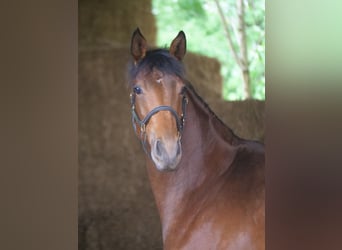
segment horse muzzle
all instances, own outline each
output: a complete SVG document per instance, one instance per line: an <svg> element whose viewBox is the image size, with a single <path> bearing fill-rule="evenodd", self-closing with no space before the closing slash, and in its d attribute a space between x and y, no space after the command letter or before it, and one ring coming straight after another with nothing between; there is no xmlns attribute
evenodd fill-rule
<svg viewBox="0 0 342 250"><path fill-rule="evenodd" d="M176 139L178 140L165 140L157 139L152 141L151 144L151 157L156 167L159 171L172 171L176 170L179 163L181 159L182 152L180 138Z"/></svg>

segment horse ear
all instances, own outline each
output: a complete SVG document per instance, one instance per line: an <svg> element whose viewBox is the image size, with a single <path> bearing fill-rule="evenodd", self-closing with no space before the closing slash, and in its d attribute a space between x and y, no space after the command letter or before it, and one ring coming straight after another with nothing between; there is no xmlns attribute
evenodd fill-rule
<svg viewBox="0 0 342 250"><path fill-rule="evenodd" d="M169 53L177 58L177 59L181 61L183 58L186 52L186 40L185 33L182 31L180 31L177 36L172 42L169 51Z"/></svg>
<svg viewBox="0 0 342 250"><path fill-rule="evenodd" d="M131 53L135 61L135 63L145 57L147 49L147 44L146 40L139 30L139 28L138 28L133 32L131 42Z"/></svg>

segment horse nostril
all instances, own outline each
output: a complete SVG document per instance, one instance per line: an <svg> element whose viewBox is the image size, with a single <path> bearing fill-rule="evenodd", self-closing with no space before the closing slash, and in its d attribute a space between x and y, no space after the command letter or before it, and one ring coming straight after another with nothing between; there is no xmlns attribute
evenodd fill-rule
<svg viewBox="0 0 342 250"><path fill-rule="evenodd" d="M181 153L181 145L180 141L178 141L177 146L177 155L180 155Z"/></svg>
<svg viewBox="0 0 342 250"><path fill-rule="evenodd" d="M156 153L158 156L162 156L163 152L163 146L161 141L159 140L157 140L155 146Z"/></svg>

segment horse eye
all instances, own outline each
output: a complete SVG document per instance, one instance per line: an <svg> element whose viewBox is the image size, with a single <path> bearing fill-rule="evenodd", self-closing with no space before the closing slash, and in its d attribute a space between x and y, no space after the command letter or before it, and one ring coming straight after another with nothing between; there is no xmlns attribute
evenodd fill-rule
<svg viewBox="0 0 342 250"><path fill-rule="evenodd" d="M138 95L142 93L142 89L138 86L135 86L133 89L134 93L138 94Z"/></svg>

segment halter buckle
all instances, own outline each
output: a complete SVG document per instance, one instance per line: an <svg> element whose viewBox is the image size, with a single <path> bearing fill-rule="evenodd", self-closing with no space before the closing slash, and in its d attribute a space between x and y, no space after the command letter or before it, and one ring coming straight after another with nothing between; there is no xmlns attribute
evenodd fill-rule
<svg viewBox="0 0 342 250"><path fill-rule="evenodd" d="M144 123L142 123L140 127L141 132L144 133L146 132L146 124Z"/></svg>
<svg viewBox="0 0 342 250"><path fill-rule="evenodd" d="M185 121L185 117L183 113L181 116L181 121L182 129L184 127Z"/></svg>

